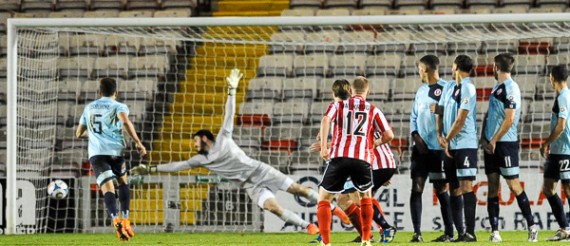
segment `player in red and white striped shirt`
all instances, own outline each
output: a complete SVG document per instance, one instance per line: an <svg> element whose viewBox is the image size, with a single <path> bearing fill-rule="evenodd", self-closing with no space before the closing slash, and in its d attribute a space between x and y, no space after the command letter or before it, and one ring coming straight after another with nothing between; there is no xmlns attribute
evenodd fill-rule
<svg viewBox="0 0 570 246"><path fill-rule="evenodd" d="M363 77L358 77L351 83L351 90L353 97L347 100L331 103L321 123L320 136L329 136L331 122L334 122L332 149L328 150L327 137L321 137L321 156L326 160L330 160L328 164L320 184L318 209L317 216L322 237L322 242L326 245L330 243L330 230L331 216L330 211L325 209L325 205L329 207L335 193L343 192L345 182L349 176L361 195L362 241L363 245L370 245L372 219L373 215L373 204L371 196L371 190L373 186L371 168L374 158L373 147L387 143L393 137L390 126L379 109L365 101L366 97L369 93L368 81ZM374 140L374 131L387 134L382 134L382 139Z"/></svg>

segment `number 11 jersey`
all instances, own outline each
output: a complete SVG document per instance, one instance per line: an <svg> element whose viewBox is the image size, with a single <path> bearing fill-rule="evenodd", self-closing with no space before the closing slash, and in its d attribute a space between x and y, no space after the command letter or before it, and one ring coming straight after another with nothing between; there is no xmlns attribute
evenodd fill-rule
<svg viewBox="0 0 570 246"><path fill-rule="evenodd" d="M108 97L103 97L88 104L85 108L80 120L80 125L86 126L89 140L88 147L89 158L99 155L114 156L122 156L125 146L125 142L122 129L122 124L117 115L122 112L129 114L128 108L125 104L120 103L113 99Z"/></svg>
<svg viewBox="0 0 570 246"><path fill-rule="evenodd" d="M381 134L392 129L383 114L379 109L365 101L361 96L355 96L350 99L331 103L326 111L325 115L329 117L335 125L332 130L333 136L330 154L331 159L341 157L359 159L372 164L374 157L373 151L374 145L374 131L378 131Z"/></svg>

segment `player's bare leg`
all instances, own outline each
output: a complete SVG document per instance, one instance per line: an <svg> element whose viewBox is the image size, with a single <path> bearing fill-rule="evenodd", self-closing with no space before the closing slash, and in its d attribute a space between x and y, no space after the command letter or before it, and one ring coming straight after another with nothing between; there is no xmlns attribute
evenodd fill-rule
<svg viewBox="0 0 570 246"><path fill-rule="evenodd" d="M309 188L301 185L297 183L293 183L287 190L288 193L304 197L315 203L318 202L318 193L312 189ZM330 209L332 213L336 216L345 224L350 224L351 222L349 218L345 212L341 209L331 203Z"/></svg>
<svg viewBox="0 0 570 246"><path fill-rule="evenodd" d="M119 186L119 199L121 208L122 218L122 225L129 236L130 238L134 237L134 232L132 229L131 224L129 219L130 205L130 188L129 190L127 175L125 174L117 179Z"/></svg>
<svg viewBox="0 0 570 246"><path fill-rule="evenodd" d="M112 180L108 180L100 187L101 191L104 195L105 204L110 215L113 221L113 227L115 228L119 241L128 241L129 237L128 233L124 229L124 225L123 227L122 222L118 216L116 205L116 201L114 185Z"/></svg>
<svg viewBox="0 0 570 246"><path fill-rule="evenodd" d="M308 234L314 235L318 233L319 231L316 225L310 223L305 221L301 218L295 213L285 209L280 205L274 197L268 197L263 203L263 209L268 211L279 217L286 222L306 229Z"/></svg>

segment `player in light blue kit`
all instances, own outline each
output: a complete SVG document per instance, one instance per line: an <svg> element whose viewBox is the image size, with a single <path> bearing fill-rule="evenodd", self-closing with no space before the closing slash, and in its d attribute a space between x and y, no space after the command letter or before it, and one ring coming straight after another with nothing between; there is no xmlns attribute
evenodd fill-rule
<svg viewBox="0 0 570 246"><path fill-rule="evenodd" d="M556 191L558 180L561 180L567 199L570 201L570 121L568 121L568 111L570 108L570 91L567 86L568 71L566 65L564 64L552 67L549 78L551 86L553 87L557 95L552 110L552 114L550 128L550 135L540 149L541 155L547 159L544 165L544 178L542 191L547 198L560 229L552 236L547 239L549 241L558 241L568 239L570 235L570 228L562 202ZM550 147L550 153L547 152Z"/></svg>
<svg viewBox="0 0 570 246"><path fill-rule="evenodd" d="M517 127L521 114L521 95L519 86L511 77L511 71L515 63L515 59L512 55L504 53L494 57L494 64L493 68L495 77L498 83L493 89L489 101L489 106L487 114L483 123L483 136L481 140L482 146L485 151L484 159L485 165L485 170L488 180L488 199L487 208L492 231L489 240L492 242L501 242L502 240L498 230L499 226L499 202L498 193L500 181L500 174L504 177L510 190L516 197L518 205L522 213L526 220L528 228L528 242L536 242L538 238L538 226L534 224L532 213L529 200L519 180L519 141L517 131Z"/></svg>
<svg viewBox="0 0 570 246"><path fill-rule="evenodd" d="M96 177L96 181L100 188L103 194L106 207L113 221L113 225L120 241L127 241L134 236L129 220L130 192L127 181L127 169L123 157L123 152L126 146L123 134L123 127L135 142L139 153L142 156L146 155L146 150L142 143L138 137L133 125L128 117L129 111L127 105L117 102L116 99L118 94L116 81L111 78L105 78L100 80L99 91L100 98L88 104L85 108L80 120L76 133L77 138L83 137L86 131L89 139L88 146L89 159ZM120 219L117 211L116 204L115 188L113 183L113 179L117 179L119 186L119 199L121 207L122 219Z"/></svg>
<svg viewBox="0 0 570 246"><path fill-rule="evenodd" d="M464 223L459 211L464 210L466 233L459 232L460 234L456 241L474 242L476 239L474 231L475 227L476 198L472 188L472 184L476 177L477 171L477 152L478 146L476 120L476 94L475 87L469 77L470 73L473 68L473 61L469 56L463 55L458 55L455 60L452 69L456 80L454 88L448 87L438 104L443 110L443 118L439 117L436 125L438 133L437 137L444 152L444 166L455 166L457 178L460 188L459 192L453 192L452 203L452 208L454 211L454 223L457 225ZM463 208L460 207L461 201L459 196L463 197ZM451 188L455 188L453 180L450 180Z"/></svg>
<svg viewBox="0 0 570 246"><path fill-rule="evenodd" d="M412 160L411 169L412 187L410 199L410 207L412 220L414 229L414 233L410 242L423 242L421 231L422 199L422 195L426 181L428 176L436 191L437 197L440 202L442 215L445 227L445 233L433 241L437 242L448 242L453 241L453 224L451 212L449 194L446 186L447 178L446 172L451 171L456 172L454 168L450 170L443 167L442 162L442 152L437 139L437 135L435 127L436 121L435 116L430 109L430 106L438 103L442 95L443 88L447 83L439 77L438 71L439 63L438 57L434 55L425 55L419 61L418 70L423 84L418 90L416 94L410 118L410 131L415 144L412 150Z"/></svg>

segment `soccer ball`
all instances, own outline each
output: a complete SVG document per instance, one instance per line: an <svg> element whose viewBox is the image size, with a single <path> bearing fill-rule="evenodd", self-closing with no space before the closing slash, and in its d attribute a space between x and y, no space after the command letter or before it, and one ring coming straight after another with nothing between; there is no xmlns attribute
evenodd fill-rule
<svg viewBox="0 0 570 246"><path fill-rule="evenodd" d="M54 180L49 184L48 189L48 194L51 198L56 199L62 199L66 198L69 192L69 190L68 186L64 181L60 180Z"/></svg>

